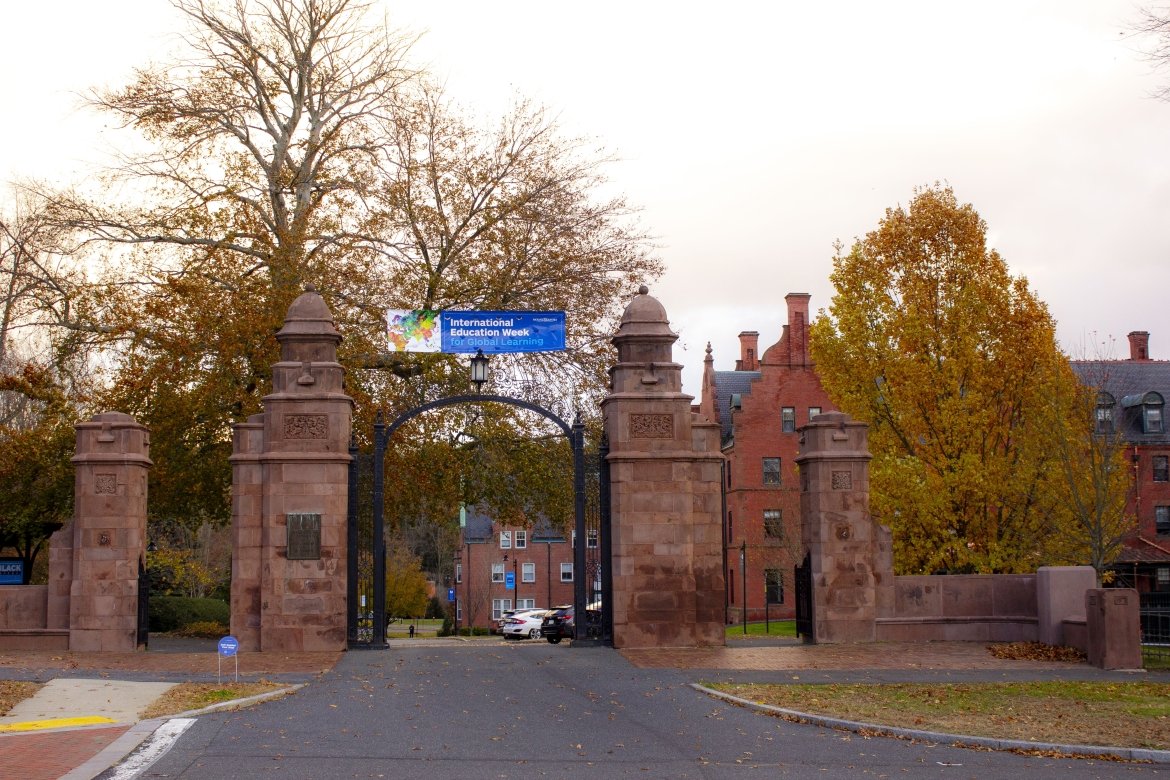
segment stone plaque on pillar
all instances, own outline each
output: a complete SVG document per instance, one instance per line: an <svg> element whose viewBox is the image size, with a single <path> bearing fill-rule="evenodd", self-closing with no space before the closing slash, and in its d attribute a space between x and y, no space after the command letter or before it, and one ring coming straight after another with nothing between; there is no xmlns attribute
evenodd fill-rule
<svg viewBox="0 0 1170 780"><path fill-rule="evenodd" d="M287 559L292 560L319 560L321 556L321 513L288 513L286 517L287 541Z"/></svg>

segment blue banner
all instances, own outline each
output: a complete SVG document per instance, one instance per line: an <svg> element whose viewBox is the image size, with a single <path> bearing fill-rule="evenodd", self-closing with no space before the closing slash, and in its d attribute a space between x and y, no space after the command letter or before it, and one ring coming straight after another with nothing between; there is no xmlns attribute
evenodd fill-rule
<svg viewBox="0 0 1170 780"><path fill-rule="evenodd" d="M442 313L440 319L441 351L447 353L475 353L480 350L486 353L515 353L549 351L561 351L565 349L565 312L477 312L448 311Z"/></svg>
<svg viewBox="0 0 1170 780"><path fill-rule="evenodd" d="M18 585L23 584L24 562L22 558L0 558L0 584L13 584Z"/></svg>
<svg viewBox="0 0 1170 780"><path fill-rule="evenodd" d="M389 310L387 314L388 345L392 351L457 353L473 354L481 350L485 353L516 353L550 351L563 351L565 347L565 313L561 311L520 312L498 311L459 311Z"/></svg>

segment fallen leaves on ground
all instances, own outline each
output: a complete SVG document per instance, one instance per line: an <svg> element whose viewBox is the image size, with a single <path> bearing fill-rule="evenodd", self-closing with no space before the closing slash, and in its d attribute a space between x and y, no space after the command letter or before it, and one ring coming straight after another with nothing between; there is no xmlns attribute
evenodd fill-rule
<svg viewBox="0 0 1170 780"><path fill-rule="evenodd" d="M0 715L8 713L17 703L33 696L42 687L41 683L0 680Z"/></svg>
<svg viewBox="0 0 1170 780"><path fill-rule="evenodd" d="M1081 662L1086 660L1085 653L1073 647L1048 645L1040 642L1015 642L989 645L988 650L994 657L1006 660L1025 660L1067 662Z"/></svg>
<svg viewBox="0 0 1170 780"><path fill-rule="evenodd" d="M143 714L143 718L163 717L249 697L282 689L289 686L263 681L242 683L181 683L173 687L151 705Z"/></svg>

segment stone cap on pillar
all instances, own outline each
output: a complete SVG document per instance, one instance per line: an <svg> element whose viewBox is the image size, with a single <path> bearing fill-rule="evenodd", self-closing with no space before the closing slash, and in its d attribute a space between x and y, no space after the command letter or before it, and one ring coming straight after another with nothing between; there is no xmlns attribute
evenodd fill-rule
<svg viewBox="0 0 1170 780"><path fill-rule="evenodd" d="M870 460L872 456L868 449L868 424L854 420L848 415L839 411L819 414L799 430L801 434L799 452L795 462L826 458L860 460Z"/></svg>
<svg viewBox="0 0 1170 780"><path fill-rule="evenodd" d="M148 467L152 465L149 455L149 431L135 420L131 415L119 412L102 412L94 415L87 421L77 423L74 427L76 432L75 455L70 459L75 465L97 461L114 461L139 463Z"/></svg>
<svg viewBox="0 0 1170 780"><path fill-rule="evenodd" d="M678 338L677 334L670 330L668 318L664 307L657 299L649 295L649 288L645 285L641 285L637 294L628 305L622 315L618 331L612 340L619 351L619 362L647 361L672 362L671 347Z"/></svg>
<svg viewBox="0 0 1170 780"><path fill-rule="evenodd" d="M291 305L287 313L283 328L275 335L281 346L281 361L336 362L336 346L341 343L342 337L335 327L333 317L328 307L313 285L307 284L304 291Z"/></svg>

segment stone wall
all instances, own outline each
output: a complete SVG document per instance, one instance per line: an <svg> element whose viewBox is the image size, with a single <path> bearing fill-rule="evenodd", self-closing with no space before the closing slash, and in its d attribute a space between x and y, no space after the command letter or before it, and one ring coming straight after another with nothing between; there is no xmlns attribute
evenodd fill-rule
<svg viewBox="0 0 1170 780"><path fill-rule="evenodd" d="M48 585L4 585L0 591L0 629L38 629L47 627L47 607Z"/></svg>
<svg viewBox="0 0 1170 780"><path fill-rule="evenodd" d="M875 637L883 641L1035 641L1037 637L1038 615L1036 575L938 575L934 576L898 576L893 578L894 603L892 613L877 619Z"/></svg>

